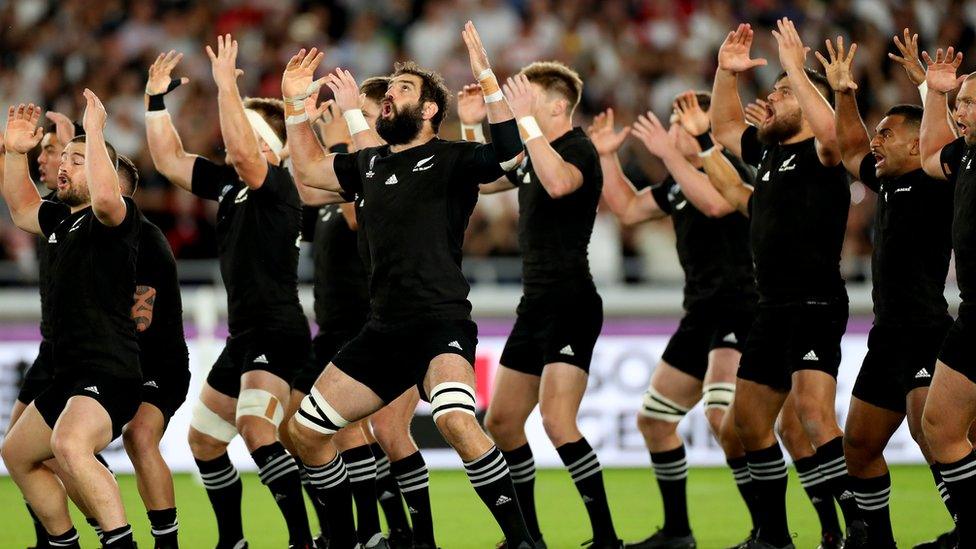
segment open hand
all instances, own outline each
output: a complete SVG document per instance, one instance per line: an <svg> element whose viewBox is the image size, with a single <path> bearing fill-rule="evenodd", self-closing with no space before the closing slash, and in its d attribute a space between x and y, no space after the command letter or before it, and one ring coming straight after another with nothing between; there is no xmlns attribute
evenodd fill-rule
<svg viewBox="0 0 976 549"><path fill-rule="evenodd" d="M478 79L483 71L490 69L490 65L486 51L481 40L478 32L473 23L469 20L465 25L462 33L462 37L467 48L471 67L474 78Z"/></svg>
<svg viewBox="0 0 976 549"><path fill-rule="evenodd" d="M708 115L699 105L696 93L693 91L686 91L678 96L673 106L675 111L678 116L678 122L687 132L693 136L697 136L702 135L708 132L710 127L710 120Z"/></svg>
<svg viewBox="0 0 976 549"><path fill-rule="evenodd" d="M758 66L764 66L768 63L764 58L750 59L750 52L753 41L753 31L749 24L740 24L736 30L729 33L719 50L718 63L720 69L736 73L744 72Z"/></svg>
<svg viewBox="0 0 976 549"><path fill-rule="evenodd" d="M778 45L778 52L781 64L784 70L788 72L802 71L805 65L805 57L810 48L804 45L792 21L785 17L777 21L777 26L778 30L773 30L772 33Z"/></svg>
<svg viewBox="0 0 976 549"><path fill-rule="evenodd" d="M911 82L916 86L918 86L925 82L926 73L925 66L921 61L919 57L918 40L918 34L910 34L909 28L904 28L903 33L904 38L902 42L896 34L893 38L893 41L901 56L892 53L888 53L888 57L903 67L908 75Z"/></svg>
<svg viewBox="0 0 976 549"><path fill-rule="evenodd" d="M107 112L102 102L90 89L86 88L83 93L86 100L86 107L83 116L83 126L86 133L94 133L102 131L106 125L107 117Z"/></svg>
<svg viewBox="0 0 976 549"><path fill-rule="evenodd" d="M38 145L43 137L43 129L36 125L40 117L41 108L31 103L26 105L10 106L8 110L8 116L6 128L4 134L4 146L6 150L21 154L25 154Z"/></svg>
<svg viewBox="0 0 976 549"><path fill-rule="evenodd" d="M282 77L282 96L286 99L304 99L316 92L325 83L327 76L313 81L314 73L324 57L324 52L320 52L314 47L308 51L303 48L289 60Z"/></svg>
<svg viewBox="0 0 976 549"><path fill-rule="evenodd" d="M238 42L232 39L230 34L217 37L217 50L216 55L210 45L207 45L205 49L212 63L212 73L215 81L219 88L236 84L237 77L243 75L244 71L240 69L236 68L236 59L238 51Z"/></svg>
<svg viewBox="0 0 976 549"><path fill-rule="evenodd" d="M640 139L647 149L654 155L661 158L677 151L671 137L658 118L650 110L646 113L639 116L637 121L633 124L633 135Z"/></svg>
<svg viewBox="0 0 976 549"><path fill-rule="evenodd" d="M591 126L587 129L587 133L600 156L615 154L620 148L627 137L632 132L629 126L625 127L618 132L614 127L614 113L612 109L608 109L595 117Z"/></svg>
<svg viewBox="0 0 976 549"><path fill-rule="evenodd" d="M528 79L524 74L518 74L509 78L503 88L504 94L514 115L517 119L527 116L531 116L536 97L535 92Z"/></svg>
<svg viewBox="0 0 976 549"><path fill-rule="evenodd" d="M75 136L75 127L71 119L65 114L53 111L48 111L44 116L55 125L55 131L58 141L63 144L70 142Z"/></svg>
<svg viewBox="0 0 976 549"><path fill-rule="evenodd" d="M340 112L344 112L361 108L364 97L359 91L359 86L352 74L347 70L337 68L334 73L328 74L325 78L325 83L333 92L335 99L335 104L339 108Z"/></svg>
<svg viewBox="0 0 976 549"><path fill-rule="evenodd" d="M149 75L146 86L145 93L148 95L156 95L168 93L180 85L187 84L190 80L186 77L181 77L178 81L174 81L171 75L172 71L183 57L183 53L177 53L174 49L166 53L160 53L149 69Z"/></svg>
<svg viewBox="0 0 976 549"><path fill-rule="evenodd" d="M482 123L486 117L487 109L482 90L478 84L467 84L458 92L457 103L458 115L462 124L469 125L476 125Z"/></svg>
<svg viewBox="0 0 976 549"><path fill-rule="evenodd" d="M951 45L945 52L940 47L936 52L936 56L934 60L926 52L922 52L922 56L927 65L925 81L929 90L946 94L960 86L966 75L956 77L956 72L961 64L963 57L961 52L956 53Z"/></svg>
<svg viewBox="0 0 976 549"><path fill-rule="evenodd" d="M825 40L827 48L829 60L825 58L818 51L814 54L824 67L826 76L831 87L836 93L848 93L857 89L857 85L853 78L851 66L857 47L856 43L851 44L849 52L845 52L843 36L838 36L836 40L836 48L831 40Z"/></svg>

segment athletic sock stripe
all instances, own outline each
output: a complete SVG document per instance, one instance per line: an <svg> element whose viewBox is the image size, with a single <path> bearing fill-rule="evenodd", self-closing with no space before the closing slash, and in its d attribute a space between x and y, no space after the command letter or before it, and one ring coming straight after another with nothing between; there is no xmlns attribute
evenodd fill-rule
<svg viewBox="0 0 976 549"><path fill-rule="evenodd" d="M970 471L957 474L953 475L943 473L943 480L947 483L952 483L959 482L966 479L976 476L976 470L970 470Z"/></svg>
<svg viewBox="0 0 976 549"><path fill-rule="evenodd" d="M820 475L824 475L836 473L838 471L842 471L846 472L847 470L846 462L842 461L842 462L833 464L828 466L823 466L819 468Z"/></svg>
<svg viewBox="0 0 976 549"><path fill-rule="evenodd" d="M346 466L347 470L365 466L375 466L376 461L373 457L369 457L369 458L353 462L346 462Z"/></svg>
<svg viewBox="0 0 976 549"><path fill-rule="evenodd" d="M407 485L405 484L398 484L401 492L407 493L427 488L429 487L429 481L425 479L421 481Z"/></svg>
<svg viewBox="0 0 976 549"><path fill-rule="evenodd" d="M584 463L577 463L575 466L568 468L569 471L572 476L576 476L576 475L589 470L594 466L599 467L600 465L599 461L594 453L591 459L589 459Z"/></svg>
<svg viewBox="0 0 976 549"><path fill-rule="evenodd" d="M845 463L846 468L846 463L845 458L843 455L824 463L819 466L822 471L826 466L827 468L835 466L839 463Z"/></svg>
<svg viewBox="0 0 976 549"><path fill-rule="evenodd" d="M160 528L151 527L151 534L155 537L163 536L178 531L178 521Z"/></svg>
<svg viewBox="0 0 976 549"><path fill-rule="evenodd" d="M953 475L957 474L976 468L976 461L971 461L969 462L951 469L943 469L941 473L943 480L946 480L946 475Z"/></svg>
<svg viewBox="0 0 976 549"><path fill-rule="evenodd" d="M509 464L509 469L514 472L532 469L533 471L535 468L535 464L534 459L530 458L530 459L517 463L513 464Z"/></svg>
<svg viewBox="0 0 976 549"><path fill-rule="evenodd" d="M232 468L225 471L221 472L219 476L205 477L200 478L205 485L212 483L219 483L239 476L237 470Z"/></svg>
<svg viewBox="0 0 976 549"><path fill-rule="evenodd" d="M222 482L215 482L211 481L203 483L206 490L211 491L223 489L240 482L240 478L238 474L234 474L233 476L226 480Z"/></svg>
<svg viewBox="0 0 976 549"><path fill-rule="evenodd" d="M293 458L286 452L283 453L275 457L258 468L262 470L270 468L275 467L279 464L285 462L295 463Z"/></svg>
<svg viewBox="0 0 976 549"><path fill-rule="evenodd" d="M264 467L259 470L259 477L263 483L270 482L269 478L273 477L277 478L283 472L287 472L298 471L298 467L293 460L288 460L280 462L272 467Z"/></svg>
<svg viewBox="0 0 976 549"><path fill-rule="evenodd" d="M471 485L476 488L495 482L507 476L508 472L507 468L503 468L491 477L480 480L475 480L469 476L469 480L471 481Z"/></svg>
<svg viewBox="0 0 976 549"><path fill-rule="evenodd" d="M419 485L425 483L429 482L429 477L425 475L420 477L416 477L408 480L397 480L398 486L403 487L410 487Z"/></svg>
<svg viewBox="0 0 976 549"><path fill-rule="evenodd" d="M465 469L469 475L477 475L505 465L503 455L499 452L495 451L488 458L482 460L483 464L473 463L475 464L465 464Z"/></svg>
<svg viewBox="0 0 976 549"><path fill-rule="evenodd" d="M749 463L748 467L750 471L775 470L785 469L785 459L780 459L778 460L769 462Z"/></svg>
<svg viewBox="0 0 976 549"><path fill-rule="evenodd" d="M469 479L473 482L482 480L495 475L500 472L507 474L509 473L507 467L503 462L490 469L482 470L477 473L469 472L468 475Z"/></svg>
<svg viewBox="0 0 976 549"><path fill-rule="evenodd" d="M261 479L263 484L269 485L279 479L287 475L299 472L297 466L294 466L290 468L285 468L278 472Z"/></svg>
<svg viewBox="0 0 976 549"><path fill-rule="evenodd" d="M682 470L687 470L688 466L687 461L683 459L677 462L665 463L656 463L652 462L652 468L656 471L661 471L670 472Z"/></svg>
<svg viewBox="0 0 976 549"><path fill-rule="evenodd" d="M421 469L417 469L401 475L394 475L398 483L403 482L410 482L414 481L418 479L427 479L429 475L428 469L425 467Z"/></svg>
<svg viewBox="0 0 976 549"><path fill-rule="evenodd" d="M131 527L126 527L125 530L114 536L108 537L103 541L103 545L107 546L117 541L122 539L127 536L131 535L132 532Z"/></svg>
<svg viewBox="0 0 976 549"><path fill-rule="evenodd" d="M571 464L567 465L567 469L572 472L574 470L584 467L588 467L591 462L599 460L596 455L592 450L584 456Z"/></svg>
<svg viewBox="0 0 976 549"><path fill-rule="evenodd" d="M219 471L212 472L206 473L201 473L200 475L202 479L216 479L221 478L225 475L236 472L236 468L232 466L226 468Z"/></svg>

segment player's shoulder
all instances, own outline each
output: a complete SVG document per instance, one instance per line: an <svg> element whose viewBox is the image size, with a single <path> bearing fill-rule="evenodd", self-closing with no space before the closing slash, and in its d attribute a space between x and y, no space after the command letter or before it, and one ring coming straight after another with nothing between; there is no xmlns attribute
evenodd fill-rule
<svg viewBox="0 0 976 549"><path fill-rule="evenodd" d="M553 141L551 145L556 151L571 150L578 150L591 151L596 155L596 149L589 137L581 127L575 127Z"/></svg>

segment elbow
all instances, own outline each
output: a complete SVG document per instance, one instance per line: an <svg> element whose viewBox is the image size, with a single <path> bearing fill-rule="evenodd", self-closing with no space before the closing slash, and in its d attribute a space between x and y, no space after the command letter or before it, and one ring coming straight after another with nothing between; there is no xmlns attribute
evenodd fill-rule
<svg viewBox="0 0 976 549"><path fill-rule="evenodd" d="M735 211L735 207L723 200L722 202L709 204L707 206L702 212L706 217L713 218L719 218L724 217Z"/></svg>
<svg viewBox="0 0 976 549"><path fill-rule="evenodd" d="M560 186L553 186L551 187L546 187L546 190L550 197L554 199L559 199L564 197L571 193L566 187Z"/></svg>

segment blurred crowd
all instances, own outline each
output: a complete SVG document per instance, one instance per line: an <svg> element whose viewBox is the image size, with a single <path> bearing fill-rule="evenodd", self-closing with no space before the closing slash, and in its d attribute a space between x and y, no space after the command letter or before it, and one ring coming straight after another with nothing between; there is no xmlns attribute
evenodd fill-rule
<svg viewBox="0 0 976 549"><path fill-rule="evenodd" d="M778 16L792 17L809 47L824 50L823 39L841 34L858 43L856 70L862 111L870 129L888 105L920 100L901 68L887 58L893 36L906 26L919 33L921 49L952 45L965 54L962 71L976 68L976 0L376 0L132 0L10 0L0 3L0 105L30 101L79 119L84 102L80 91L87 86L103 97L110 117L107 136L120 152L135 159L144 178L136 199L149 217L164 229L179 259L215 258L214 206L173 187L155 173L145 148L143 92L147 67L159 52L174 49L186 54L175 74L189 76L191 84L169 96L168 104L187 150L222 160L215 91L204 47L219 33L232 33L240 42L241 90L251 96L280 96L280 75L289 57L301 47L316 45L327 52L323 69L344 66L360 79L389 72L394 61L407 58L440 70L453 90L473 80L460 34L465 19L476 23L497 74L504 78L533 60L558 59L578 70L586 83L576 122L585 127L594 114L613 106L622 125L649 108L666 118L674 95L689 88L710 90L718 45L739 21L750 22L757 31L753 57L767 57L769 65L754 72L742 93L745 101L766 94L780 69L770 29ZM621 228L607 211L600 214L591 251L594 269L601 280L657 281L681 278L668 221ZM468 257L517 257L517 198L514 192L482 199L472 220L466 245ZM848 279L862 278L869 269L874 197L855 186L845 256ZM33 239L13 228L5 212L0 218L0 256L29 272L33 256ZM621 151L626 171L639 187L662 181L663 167L634 141ZM457 118L452 115L442 129L442 137L457 138ZM807 66L821 68L811 53ZM639 269L621 268L625 258Z"/></svg>

